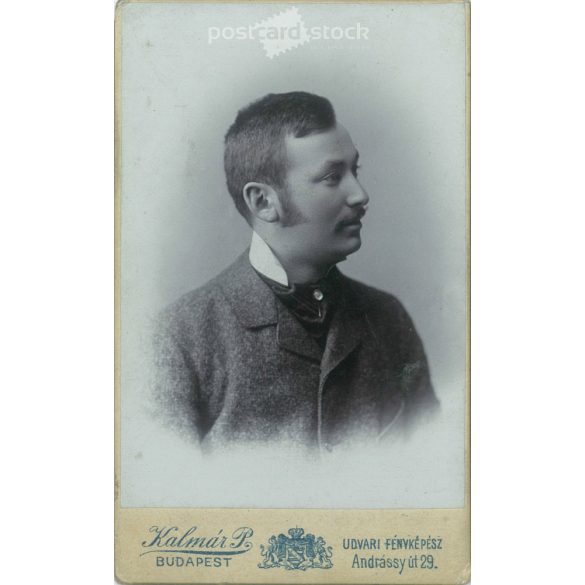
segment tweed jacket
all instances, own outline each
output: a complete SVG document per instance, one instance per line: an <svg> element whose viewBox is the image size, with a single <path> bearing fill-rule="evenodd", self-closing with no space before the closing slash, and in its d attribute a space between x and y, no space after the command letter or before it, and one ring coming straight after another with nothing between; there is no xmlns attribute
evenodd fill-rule
<svg viewBox="0 0 585 585"><path fill-rule="evenodd" d="M432 413L439 406L431 385L424 349L410 318L398 300L390 295L341 275L339 282L339 302L332 319L324 352L254 270L245 252L228 268L201 288L187 294L162 312L158 321L154 343L157 369L155 388L157 408L168 424L198 443L205 450L237 444L284 442L291 445L330 451L351 443L378 442L411 431L423 415Z"/></svg>

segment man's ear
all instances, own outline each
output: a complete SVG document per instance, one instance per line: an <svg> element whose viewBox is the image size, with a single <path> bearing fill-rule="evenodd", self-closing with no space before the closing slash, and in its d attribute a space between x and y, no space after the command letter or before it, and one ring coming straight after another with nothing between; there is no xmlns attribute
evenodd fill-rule
<svg viewBox="0 0 585 585"><path fill-rule="evenodd" d="M272 223L278 221L279 217L279 208L278 195L272 187L264 183L254 182L248 182L243 189L243 198L250 211L251 215L259 220Z"/></svg>

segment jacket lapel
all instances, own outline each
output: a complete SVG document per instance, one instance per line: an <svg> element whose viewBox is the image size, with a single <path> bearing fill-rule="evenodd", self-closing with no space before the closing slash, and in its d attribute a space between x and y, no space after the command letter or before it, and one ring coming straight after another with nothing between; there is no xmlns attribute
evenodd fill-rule
<svg viewBox="0 0 585 585"><path fill-rule="evenodd" d="M317 343L305 330L295 317L279 302L274 294L258 275L251 265L246 251L227 269L220 276L222 290L240 324L249 329L273 325L277 325L277 338L279 346L287 350L320 362L321 356L320 348Z"/></svg>
<svg viewBox="0 0 585 585"><path fill-rule="evenodd" d="M347 280L344 276L340 275L339 283L340 293L340 301L332 319L322 362L321 370L323 379L355 350L362 343L367 331L367 325L361 299L356 297Z"/></svg>
<svg viewBox="0 0 585 585"><path fill-rule="evenodd" d="M311 337L299 321L280 303L278 305L278 314L277 337L279 346L287 350L312 359L316 361L321 361L321 351L316 340Z"/></svg>

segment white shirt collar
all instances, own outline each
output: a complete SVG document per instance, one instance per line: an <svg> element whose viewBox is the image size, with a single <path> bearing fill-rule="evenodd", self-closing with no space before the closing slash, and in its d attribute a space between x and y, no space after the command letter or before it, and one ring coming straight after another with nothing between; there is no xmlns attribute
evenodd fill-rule
<svg viewBox="0 0 585 585"><path fill-rule="evenodd" d="M249 259L252 267L265 276L285 286L288 286L288 278L285 270L266 242L254 231L252 237L249 253Z"/></svg>

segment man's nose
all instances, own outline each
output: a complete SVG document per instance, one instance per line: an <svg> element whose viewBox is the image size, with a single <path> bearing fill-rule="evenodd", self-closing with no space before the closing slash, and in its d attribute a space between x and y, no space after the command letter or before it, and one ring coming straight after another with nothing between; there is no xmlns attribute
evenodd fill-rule
<svg viewBox="0 0 585 585"><path fill-rule="evenodd" d="M369 197L366 191L362 186L357 178L354 178L353 183L351 189L347 198L347 204L351 207L358 207L356 206L365 207L369 202Z"/></svg>

